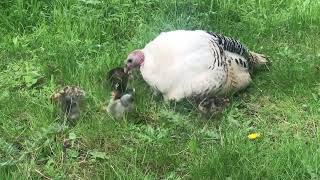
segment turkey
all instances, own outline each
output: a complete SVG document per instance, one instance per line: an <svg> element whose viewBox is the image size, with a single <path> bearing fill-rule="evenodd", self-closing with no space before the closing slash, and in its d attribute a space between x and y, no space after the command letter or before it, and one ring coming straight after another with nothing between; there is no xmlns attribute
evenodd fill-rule
<svg viewBox="0 0 320 180"><path fill-rule="evenodd" d="M193 97L199 100L200 104L211 104L217 106L213 103L204 103L214 97L221 98L246 88L250 84L251 80L249 69L259 67L267 63L265 56L248 50L244 45L237 40L216 33L199 30L175 30L177 31L164 32L146 45L143 49L135 50L129 54L126 60L127 70L131 71L132 69L139 68L144 80L154 89L160 92L163 96L165 100L173 100L178 101L184 98L188 98Z"/></svg>

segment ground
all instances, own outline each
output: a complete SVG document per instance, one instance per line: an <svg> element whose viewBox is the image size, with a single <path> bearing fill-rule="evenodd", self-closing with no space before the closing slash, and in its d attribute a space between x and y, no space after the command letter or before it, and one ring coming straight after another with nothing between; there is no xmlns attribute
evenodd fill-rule
<svg viewBox="0 0 320 180"><path fill-rule="evenodd" d="M263 1L249 0L229 1L207 0L174 1L164 0L122 0L66 0L44 1L2 0L0 4L0 109L0 179L180 179L320 179L319 121L320 117L320 2L305 0L279 1L267 0ZM136 90L136 110L123 119L115 120L100 109L110 99L110 89L105 82L105 75L111 68L121 65L129 52L142 47L161 32L176 29L200 29L218 32L238 39L253 51L267 55L271 63L269 67L253 74L253 82L248 89L231 97L231 105L221 113L211 117L199 115L194 104L188 102L166 104L158 97L153 96L152 92L137 74L134 83ZM73 126L57 115L55 105L51 103L49 98L52 92L63 85L79 85L87 92L86 103L80 120ZM259 133L260 137L254 140L248 138L249 133Z"/></svg>

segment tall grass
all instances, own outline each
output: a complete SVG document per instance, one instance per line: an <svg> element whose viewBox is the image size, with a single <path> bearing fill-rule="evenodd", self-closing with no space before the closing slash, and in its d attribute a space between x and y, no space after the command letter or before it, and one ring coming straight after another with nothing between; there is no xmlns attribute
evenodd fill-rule
<svg viewBox="0 0 320 180"><path fill-rule="evenodd" d="M203 0L173 1L147 0L125 1L111 0L100 1L94 0L66 0L44 1L2 0L0 6L0 179L54 178L69 179L115 179L176 179L180 178L195 179L320 179L319 167L320 71L320 10L320 2L308 0L276 1L241 0L233 1ZM115 120L99 110L109 100L110 89L104 82L106 73L110 68L121 65L129 52L134 49L141 48L161 32L176 29L200 29L216 31L237 38L254 51L266 54L272 63L269 70L255 73L252 85L245 91L231 98L232 104L222 113L213 117L204 117L199 114L193 104L183 103L169 105L154 97L146 84L137 76L134 83L137 90L137 110L123 120ZM55 106L51 104L48 98L56 88L70 84L79 85L85 89L88 95L86 108L79 122L73 127L57 116ZM247 135L252 132L259 132L262 136L256 141L247 140ZM65 153L63 149L64 138L70 138L72 145Z"/></svg>

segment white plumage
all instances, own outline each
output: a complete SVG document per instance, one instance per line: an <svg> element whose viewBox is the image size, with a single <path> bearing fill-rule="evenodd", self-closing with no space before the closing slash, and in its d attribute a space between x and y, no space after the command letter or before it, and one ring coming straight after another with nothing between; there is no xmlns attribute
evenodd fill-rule
<svg viewBox="0 0 320 180"><path fill-rule="evenodd" d="M194 31L178 30L176 31L166 32L162 33L148 44L141 50L135 51L128 56L127 62L127 66L132 68L138 66L144 79L149 85L162 93L165 100L180 100L186 97L203 96L219 96L234 92L247 87L251 80L249 72L249 64L265 64L266 60L264 56L256 53L250 52L238 41L221 35L199 30Z"/></svg>

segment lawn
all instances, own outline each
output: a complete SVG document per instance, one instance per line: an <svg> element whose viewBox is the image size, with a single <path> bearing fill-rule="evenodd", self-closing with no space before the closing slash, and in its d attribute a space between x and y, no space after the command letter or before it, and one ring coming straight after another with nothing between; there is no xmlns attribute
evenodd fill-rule
<svg viewBox="0 0 320 180"><path fill-rule="evenodd" d="M320 2L308 0L265 1L251 0L191 0L185 1L153 0L1 0L0 7L0 179L180 179L320 179L320 142L319 137L320 111ZM156 97L137 73L133 84L136 89L136 110L123 119L115 120L100 109L110 98L110 88L105 81L107 71L122 64L130 51L144 46L161 32L176 29L200 29L218 32L238 39L255 52L266 54L271 64L267 69L253 73L253 82L248 89L231 97L231 104L222 112L214 116L203 116L197 110L194 103L185 102L168 104ZM50 102L49 97L54 90L65 85L80 85L86 92L86 104L79 121L73 126L57 115L56 106ZM247 135L254 132L260 133L260 137L255 140L249 140ZM63 145L64 139L70 139L70 147L65 149Z"/></svg>

